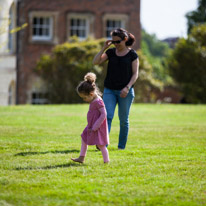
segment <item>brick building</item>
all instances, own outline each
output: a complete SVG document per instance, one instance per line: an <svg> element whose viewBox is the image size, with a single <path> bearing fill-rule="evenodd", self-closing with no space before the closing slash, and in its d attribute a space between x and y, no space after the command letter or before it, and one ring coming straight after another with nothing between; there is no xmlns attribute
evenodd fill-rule
<svg viewBox="0 0 206 206"><path fill-rule="evenodd" d="M140 0L70 0L19 0L17 4L18 27L28 22L28 26L17 34L18 43L17 48L17 104L34 103L44 103L45 101L41 95L45 90L44 85L40 78L33 73L33 69L41 54L50 53L52 48L56 45L68 41L71 36L77 35L81 41L90 36L96 38L100 38L104 37L109 38L110 31L117 27L125 28L135 35L137 41L134 47L136 49L140 47Z"/></svg>

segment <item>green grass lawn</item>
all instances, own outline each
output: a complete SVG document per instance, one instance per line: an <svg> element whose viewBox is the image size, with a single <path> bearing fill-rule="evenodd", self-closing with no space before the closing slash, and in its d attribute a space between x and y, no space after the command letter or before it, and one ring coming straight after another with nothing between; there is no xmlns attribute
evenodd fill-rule
<svg viewBox="0 0 206 206"><path fill-rule="evenodd" d="M13 205L24 206L30 205L35 206L42 206L101 205L115 205L119 206L140 205L154 206L158 205L175 206L206 205L206 105L167 105L133 104L130 117L130 131L126 149L122 151L117 150L119 123L116 111L110 135L109 153L111 162L104 165L101 153L93 146L89 146L85 164L73 163L70 158L79 156L81 140L80 135L86 125L87 104L82 105L36 106L22 106L0 107L0 205L7 206Z"/></svg>

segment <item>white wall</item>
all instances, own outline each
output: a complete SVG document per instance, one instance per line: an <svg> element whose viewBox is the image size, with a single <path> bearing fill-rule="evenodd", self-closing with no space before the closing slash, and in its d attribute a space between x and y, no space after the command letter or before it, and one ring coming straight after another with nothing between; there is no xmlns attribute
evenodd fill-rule
<svg viewBox="0 0 206 206"><path fill-rule="evenodd" d="M11 7L12 3L13 5L12 9L14 18L13 21L13 27L17 26L15 25L16 20L16 1L14 0L0 0L0 105L8 105L9 103L9 96L13 96L12 97L11 105L15 103L15 86L12 90L13 95L9 94L9 89L10 85L15 85L16 83L16 66L15 45L15 34L13 34L13 38L12 42L14 47L11 51L8 50L9 32L9 11Z"/></svg>

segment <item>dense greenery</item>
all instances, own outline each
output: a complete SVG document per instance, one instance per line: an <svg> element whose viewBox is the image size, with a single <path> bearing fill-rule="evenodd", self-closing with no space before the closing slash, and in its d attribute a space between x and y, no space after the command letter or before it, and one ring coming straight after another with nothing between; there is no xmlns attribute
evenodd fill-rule
<svg viewBox="0 0 206 206"><path fill-rule="evenodd" d="M36 68L37 73L44 79L47 85L48 92L48 96L50 103L73 103L82 101L78 96L76 92L76 88L80 81L82 81L85 74L90 71L97 73L97 83L102 83L101 78L98 77L102 72L100 68L92 64L93 57L98 53L103 42L103 39L97 40L89 40L80 42L74 39L73 42L66 43L56 46L53 50L51 55L43 55L39 61Z"/></svg>
<svg viewBox="0 0 206 206"><path fill-rule="evenodd" d="M73 42L66 43L56 46L53 50L51 55L43 55L39 61L36 68L37 73L44 79L47 84L48 92L49 93L48 97L51 103L74 103L81 102L81 100L78 96L75 90L76 86L82 81L85 74L90 71L97 73L97 84L103 92L103 87L104 79L106 72L106 63L99 66L95 66L91 63L94 57L99 51L104 41L103 39L98 40L88 39L85 41L72 40ZM162 85L160 81L153 76L153 69L151 65L148 61L145 55L143 55L141 51L138 51L140 62L140 73L139 78L135 86L138 87L136 91L136 97L135 102L141 102L150 101L151 97L151 93L152 88L160 89Z"/></svg>
<svg viewBox="0 0 206 206"><path fill-rule="evenodd" d="M185 96L187 102L196 103L206 103L206 23L198 26L193 27L189 36L185 40L184 38L180 39L175 48L171 56L168 60L168 66L173 77L179 85L183 92Z"/></svg>
<svg viewBox="0 0 206 206"><path fill-rule="evenodd" d="M188 23L188 34L190 33L193 27L199 24L206 23L206 0L198 0L198 8L195 10L188 13L187 13L186 17L188 22L187 25Z"/></svg>
<svg viewBox="0 0 206 206"><path fill-rule="evenodd" d="M150 64L146 55L143 55L142 51L138 51L139 59L139 77L134 87L135 89L135 102L154 102L156 98L155 93L154 95L154 90L159 90L163 89L163 85L162 81L158 80L158 79L153 77L153 69L152 64Z"/></svg>
<svg viewBox="0 0 206 206"><path fill-rule="evenodd" d="M152 74L155 79L157 79L162 82L162 84L166 86L167 85L172 83L172 80L170 76L166 66L165 65L165 61L171 51L168 44L157 39L156 35L152 34L148 34L145 30L142 30L141 41L141 48L142 52L147 58L152 67Z"/></svg>
<svg viewBox="0 0 206 206"><path fill-rule="evenodd" d="M161 57L166 57L168 54L169 48L168 44L157 39L156 35L154 34L150 34L148 33L144 30L142 30L141 37L141 48L143 49L144 53L148 55L148 56Z"/></svg>
<svg viewBox="0 0 206 206"><path fill-rule="evenodd" d="M130 119L130 133L126 150L121 151L117 149L118 133L119 129L118 114L116 110L110 137L109 153L111 161L109 165L104 165L101 153L97 151L94 146L90 146L86 158L86 163L82 165L72 162L69 158L78 156L80 148L80 135L86 123L86 114L88 110L88 105L39 106L22 106L0 107L0 205L31 206L82 206L104 205L139 206L155 206L159 205L168 206L201 206L206 205L205 192L206 185L205 181L206 177L206 106L200 105L148 105L136 104L132 105Z"/></svg>

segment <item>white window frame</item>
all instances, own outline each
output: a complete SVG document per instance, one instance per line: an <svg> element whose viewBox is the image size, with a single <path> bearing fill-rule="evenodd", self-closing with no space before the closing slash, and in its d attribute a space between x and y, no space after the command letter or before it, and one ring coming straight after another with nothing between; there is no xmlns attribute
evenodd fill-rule
<svg viewBox="0 0 206 206"><path fill-rule="evenodd" d="M46 94L45 92L37 91L33 91L31 95L32 95L31 100L31 104L48 104L48 99L45 98ZM35 93L36 98L33 98L33 96ZM41 97L44 96L44 98Z"/></svg>
<svg viewBox="0 0 206 206"><path fill-rule="evenodd" d="M71 29L77 30L78 29L83 30L81 29L85 29L84 32L85 30L85 35L84 37L80 36L76 36L78 37L80 41L82 41L86 39L90 36L93 36L93 25L94 19L93 15L85 13L81 14L73 13L69 13L67 16L67 35L69 39L71 37L76 35L71 35ZM76 21L79 19L80 20L85 20L85 26L81 26L75 25L77 26L72 26L71 23L72 19Z"/></svg>
<svg viewBox="0 0 206 206"><path fill-rule="evenodd" d="M88 34L88 23L87 19L83 18L71 18L70 21L70 36L78 36L77 37L81 40L82 38L82 40L87 38ZM74 25L71 24L72 20L74 23ZM71 33L75 33L72 35L71 34ZM81 23L80 24L80 25L77 24ZM79 34L79 35L77 34L78 32Z"/></svg>
<svg viewBox="0 0 206 206"><path fill-rule="evenodd" d="M30 42L36 43L34 42L41 43L49 43L58 44L57 28L58 18L58 12L39 11L31 11L29 14L29 21L31 26L30 27L30 39L29 37ZM33 22L34 18L41 18L46 19L44 18L49 18L49 26L48 26L45 24L43 24L43 28L44 28L48 27L49 31L49 35L34 35L33 32ZM38 25L37 23L37 27L39 26L40 29L40 24ZM44 19L43 21L45 21ZM42 25L41 26L42 28Z"/></svg>
<svg viewBox="0 0 206 206"><path fill-rule="evenodd" d="M32 40L45 41L51 41L53 37L53 18L50 16L34 16L32 19ZM44 29L48 29L49 34L47 35L41 34L43 35L38 34L34 35L33 31L35 28L38 32L41 28L43 30L42 32L46 30ZM36 17L37 22L36 26L35 24L34 26L33 21ZM40 24L39 23L41 17L43 20L43 24ZM44 24L46 20L49 20L49 24Z"/></svg>
<svg viewBox="0 0 206 206"><path fill-rule="evenodd" d="M118 27L120 27L127 30L129 29L128 26L128 24L129 16L125 14L105 14L103 17L103 37L108 38L106 39L111 39L110 33L109 35L107 35L109 30L110 31L109 33L113 30L117 28ZM112 26L108 28L107 26L107 22L109 21L113 21L116 22L120 21L120 26L115 27L114 25L114 27Z"/></svg>
<svg viewBox="0 0 206 206"><path fill-rule="evenodd" d="M105 27L106 31L106 38L108 38L108 39L112 37L110 35L111 31L112 31L117 28L123 28L126 26L122 23L124 22L119 19L107 19L106 22L106 29ZM108 21L110 21L110 23L109 28L107 25ZM114 26L110 24L116 24Z"/></svg>

